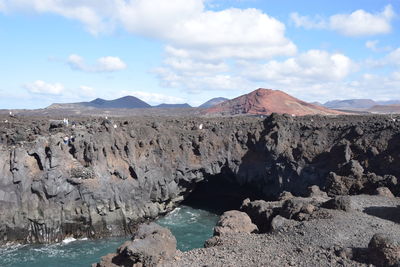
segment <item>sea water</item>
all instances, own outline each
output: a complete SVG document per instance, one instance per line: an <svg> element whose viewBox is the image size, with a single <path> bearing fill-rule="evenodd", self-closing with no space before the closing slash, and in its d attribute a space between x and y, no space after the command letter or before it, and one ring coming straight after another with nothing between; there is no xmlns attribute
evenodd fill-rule
<svg viewBox="0 0 400 267"><path fill-rule="evenodd" d="M103 255L115 252L116 248L130 238L126 237L124 238L107 238L96 240L78 240L69 238L60 243L47 245L17 245L0 248L0 267L6 267L85 267L89 266L93 263L98 262ZM213 228L218 220L219 216L212 212L201 209L197 209L187 206L182 205L161 219L157 220L157 223L165 227L169 228L177 240L177 248L183 251L203 247L204 241L211 237L213 232Z"/></svg>

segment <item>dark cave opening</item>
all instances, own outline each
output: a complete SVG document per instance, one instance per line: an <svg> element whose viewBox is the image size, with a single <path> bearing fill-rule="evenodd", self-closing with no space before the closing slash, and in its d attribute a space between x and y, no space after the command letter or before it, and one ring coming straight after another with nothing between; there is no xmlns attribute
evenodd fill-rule
<svg viewBox="0 0 400 267"><path fill-rule="evenodd" d="M226 171L216 175L206 175L204 180L201 181L192 185L193 187L192 191L187 195L185 199L181 204L195 208L205 210L217 214L221 214L226 211L231 210L239 210L242 203L248 197L250 200L263 199L261 192L253 187L246 185L241 185L235 181L233 174Z"/></svg>

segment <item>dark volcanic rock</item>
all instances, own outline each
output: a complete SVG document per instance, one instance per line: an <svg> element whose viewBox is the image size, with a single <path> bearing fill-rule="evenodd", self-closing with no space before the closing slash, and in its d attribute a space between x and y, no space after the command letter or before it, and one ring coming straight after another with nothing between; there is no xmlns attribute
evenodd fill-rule
<svg viewBox="0 0 400 267"><path fill-rule="evenodd" d="M323 204L323 207L331 209L334 209L346 211L350 211L352 208L351 198L348 196L337 196Z"/></svg>
<svg viewBox="0 0 400 267"><path fill-rule="evenodd" d="M379 233L373 236L368 246L369 250L369 260L377 266L399 266L400 262L400 242L399 237L395 238L391 235Z"/></svg>
<svg viewBox="0 0 400 267"><path fill-rule="evenodd" d="M67 236L90 237L131 234L137 224L154 218L169 211L191 193L197 183L205 179L213 179L222 175L233 183L252 188L253 192L258 192L266 199L276 199L284 190L295 195L309 195L309 186L317 185L331 195L368 193L373 195L378 187L388 187L395 196L399 194L397 179L400 175L400 123L383 116L345 116L329 117L317 116L295 117L273 114L264 120L254 117L216 118L179 118L158 117L105 119L95 118L68 118L75 121L75 126L58 126L50 130L50 120L46 118L0 116L0 242L49 242L60 241ZM264 226L246 210L260 231L270 228L270 222L277 214L273 204L249 206L249 210L258 209L266 212L259 214L268 221ZM287 217L302 217L310 207L303 207L300 212Z"/></svg>

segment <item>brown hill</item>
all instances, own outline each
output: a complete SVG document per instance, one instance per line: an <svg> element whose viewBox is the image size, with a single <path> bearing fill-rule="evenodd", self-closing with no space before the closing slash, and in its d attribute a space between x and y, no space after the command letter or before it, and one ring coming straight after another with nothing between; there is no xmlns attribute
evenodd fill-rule
<svg viewBox="0 0 400 267"><path fill-rule="evenodd" d="M284 113L299 116L316 114L331 115L344 114L344 113L308 103L293 97L279 90L265 89L260 88L250 93L222 103L205 110L206 114L232 115L243 114L249 114L260 115L264 114L267 115L273 113Z"/></svg>
<svg viewBox="0 0 400 267"><path fill-rule="evenodd" d="M376 105L367 110L370 112L373 113L396 113L396 114L400 113L400 104L393 104L391 105Z"/></svg>

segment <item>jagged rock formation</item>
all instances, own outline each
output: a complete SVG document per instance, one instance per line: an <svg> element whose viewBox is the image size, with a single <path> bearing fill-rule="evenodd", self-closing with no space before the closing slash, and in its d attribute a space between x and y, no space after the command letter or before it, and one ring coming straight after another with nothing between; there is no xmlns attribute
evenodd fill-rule
<svg viewBox="0 0 400 267"><path fill-rule="evenodd" d="M293 115L300 116L318 114L328 115L339 114L343 114L343 113L320 106L311 104L298 99L287 94L282 91L260 88L248 94L243 95L231 100L226 101L209 108L204 111L205 114L232 115L242 114L263 115L268 115L272 113L288 114Z"/></svg>
<svg viewBox="0 0 400 267"><path fill-rule="evenodd" d="M132 233L138 222L156 217L172 209L193 190L198 182L222 175L227 179L238 184L250 186L261 193L264 198L275 198L285 190L297 194L307 194L309 185L317 185L327 190L330 195L341 194L374 193L378 187L387 187L397 196L399 192L397 182L400 172L399 158L400 124L387 117L380 116L296 117L274 114L264 119L249 117L221 118L138 118L110 120L76 118L76 127L51 124L48 119L18 118L2 118L0 125L0 217L0 242L48 242L59 241L67 236L84 237L97 237Z"/></svg>

